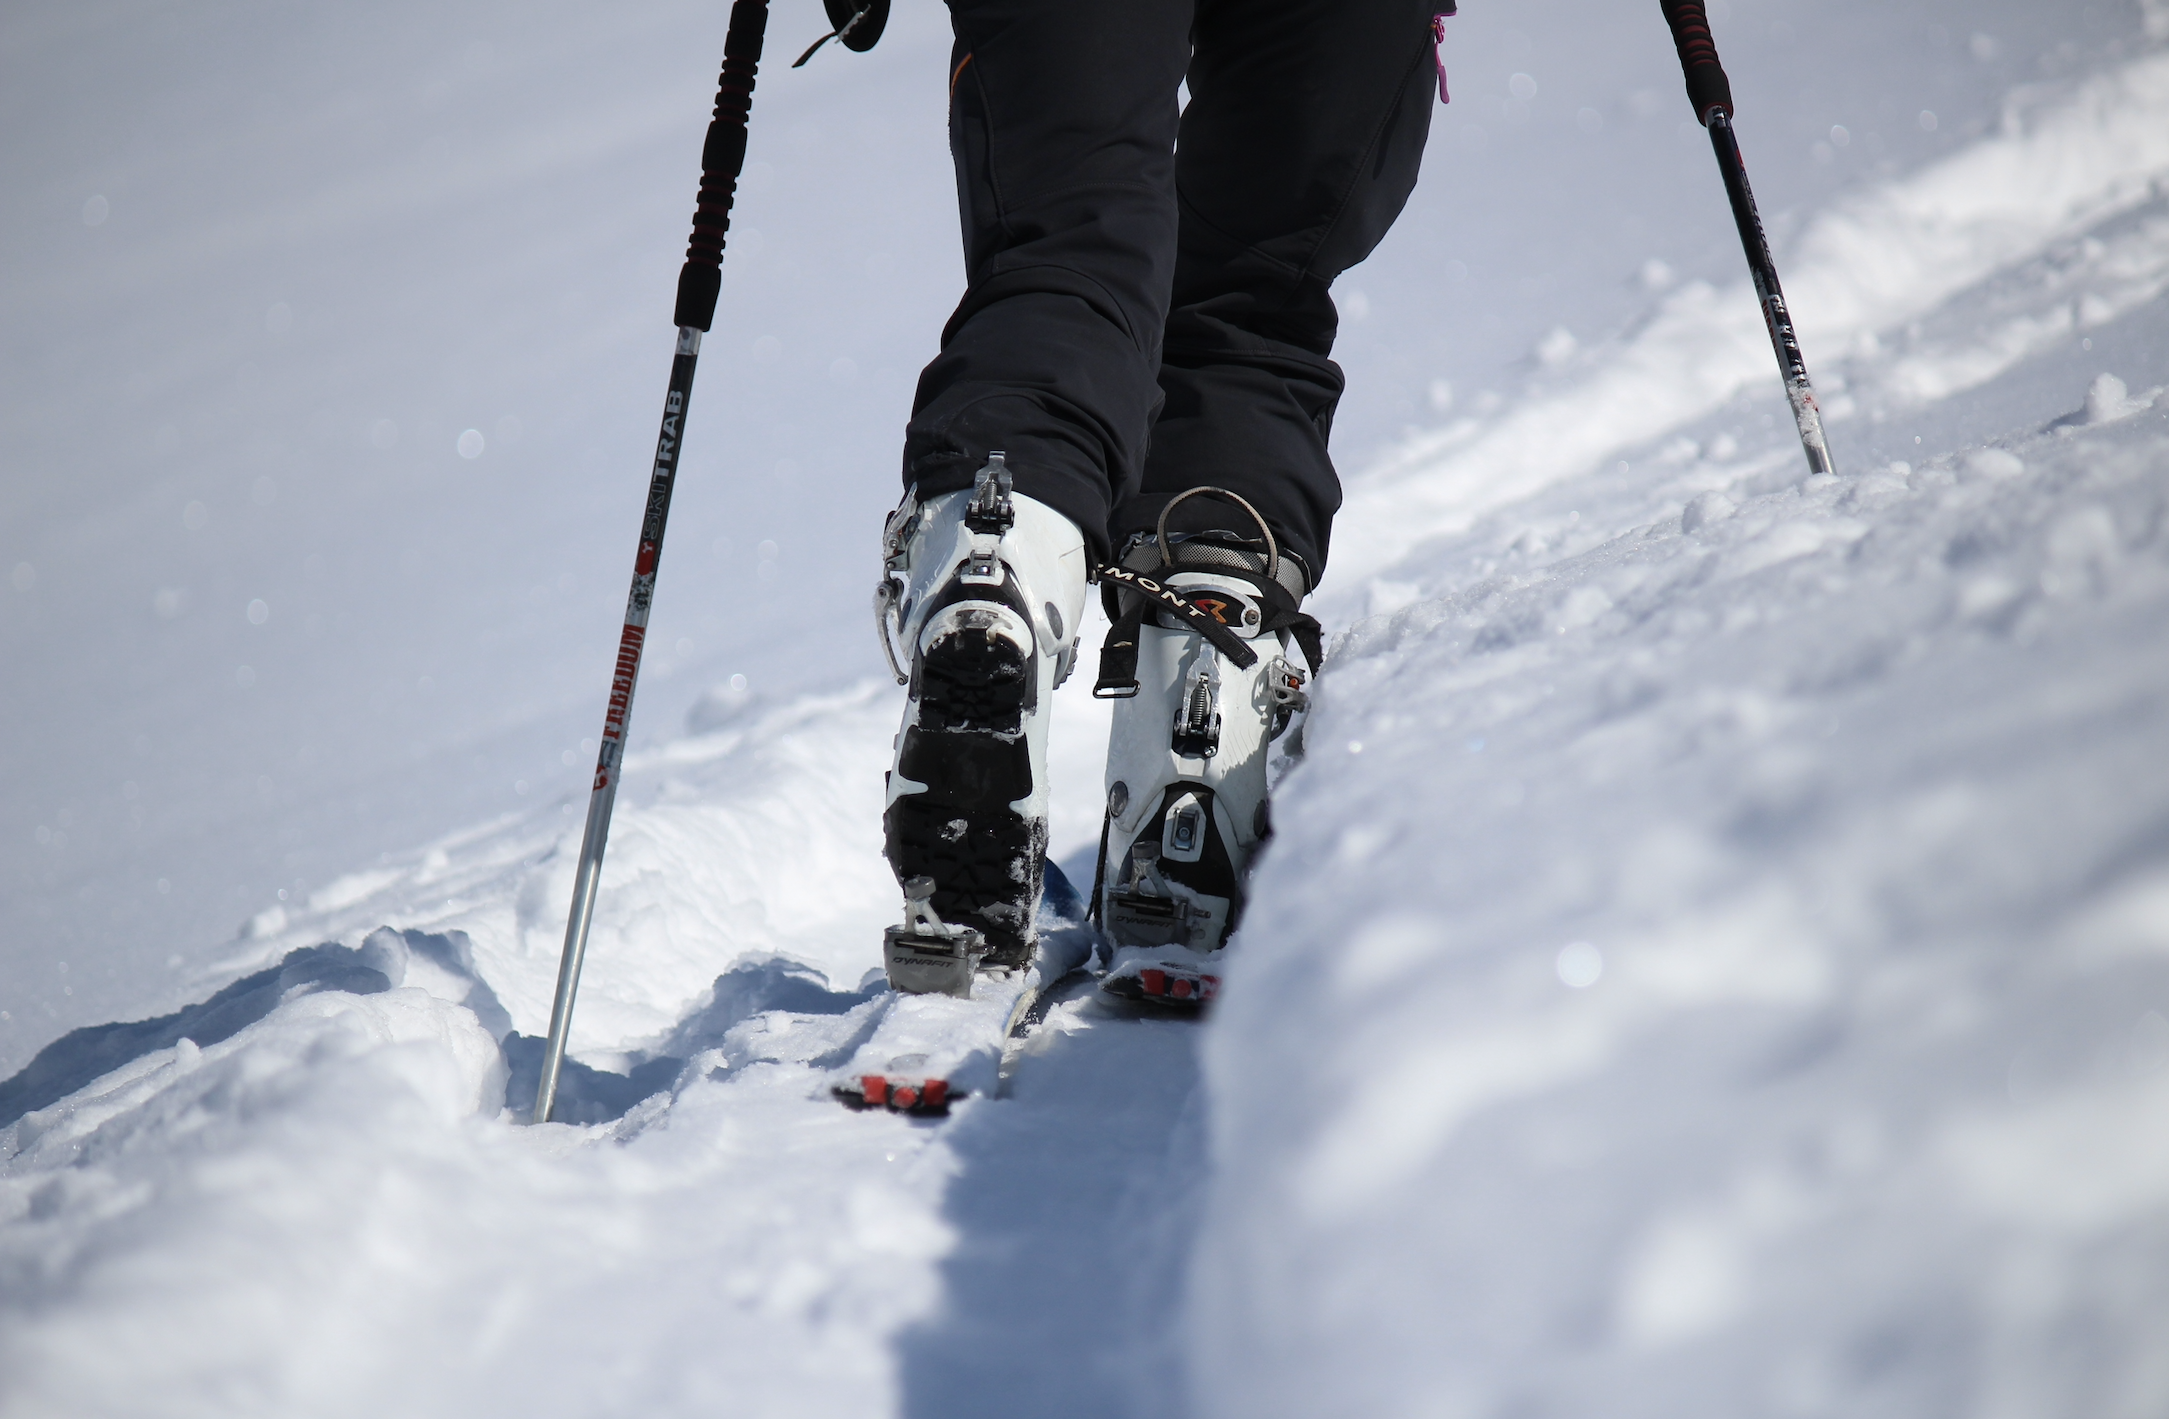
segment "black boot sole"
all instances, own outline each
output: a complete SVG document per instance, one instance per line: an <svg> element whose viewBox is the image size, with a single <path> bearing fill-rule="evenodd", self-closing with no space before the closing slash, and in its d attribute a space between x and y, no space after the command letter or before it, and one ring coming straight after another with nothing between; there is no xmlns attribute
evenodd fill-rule
<svg viewBox="0 0 2169 1419"><path fill-rule="evenodd" d="M1009 806L1033 792L1030 752L1021 721L1032 688L1033 660L1005 638L967 627L939 639L921 655L914 677L920 722L905 729L897 770L904 778L929 785L928 791L896 799L884 816L887 856L900 881L924 875L936 883L931 905L944 922L978 928L989 945L983 966L1022 966L1031 954L1031 916L1041 892L1046 842L1045 824L1029 821Z"/></svg>

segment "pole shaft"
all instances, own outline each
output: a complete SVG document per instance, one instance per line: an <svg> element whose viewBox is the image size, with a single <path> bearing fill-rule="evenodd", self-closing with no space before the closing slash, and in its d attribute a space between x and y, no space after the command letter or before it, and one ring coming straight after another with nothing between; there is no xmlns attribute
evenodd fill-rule
<svg viewBox="0 0 2169 1419"><path fill-rule="evenodd" d="M702 335L710 328L720 289L720 266L737 184L744 162L751 101L764 39L768 0L737 0L732 7L716 101L703 148L701 178L686 259L679 276L675 316L677 339L635 564L578 862L548 1036L531 1122L548 1123L554 1105L596 901L670 505Z"/></svg>
<svg viewBox="0 0 2169 1419"><path fill-rule="evenodd" d="M1708 129L1768 332L1811 474L1832 473L1833 468L1819 410L1748 180L1732 124L1735 108L1730 85L1717 51L1703 0L1658 0L1671 30L1696 120Z"/></svg>
<svg viewBox="0 0 2169 1419"><path fill-rule="evenodd" d="M553 1012L532 1122L547 1122L554 1100L597 894L648 623L702 332L681 326L656 447L647 502L600 744L553 1006Z"/></svg>
<svg viewBox="0 0 2169 1419"><path fill-rule="evenodd" d="M1782 290L1728 114L1720 109L1710 113L1708 128L1768 332L1811 473L1822 474L1834 472L1815 395Z"/></svg>

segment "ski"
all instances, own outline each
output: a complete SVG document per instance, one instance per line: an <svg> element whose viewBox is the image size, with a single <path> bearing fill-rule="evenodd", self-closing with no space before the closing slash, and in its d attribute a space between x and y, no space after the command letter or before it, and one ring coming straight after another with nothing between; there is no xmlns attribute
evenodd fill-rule
<svg viewBox="0 0 2169 1419"><path fill-rule="evenodd" d="M871 1031L836 1076L829 1092L853 1109L880 1109L921 1116L943 1116L958 1101L997 1090L1005 1044L1026 1022L1045 991L1086 966L1100 945L1099 934L1087 919L1085 902L1051 862L1035 921L1037 940L1031 961L1021 967L980 969L967 949L943 953L921 916L910 916L910 907L925 908L925 897L909 898L906 926L891 929L887 948L892 990Z"/></svg>

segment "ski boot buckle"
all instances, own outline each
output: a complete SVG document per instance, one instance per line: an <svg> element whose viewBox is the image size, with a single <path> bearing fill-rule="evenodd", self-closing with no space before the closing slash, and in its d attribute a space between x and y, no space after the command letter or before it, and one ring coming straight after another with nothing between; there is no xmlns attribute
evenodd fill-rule
<svg viewBox="0 0 2169 1419"><path fill-rule="evenodd" d="M1014 524L1015 514L1012 502L1013 476L1007 468L1005 454L999 450L988 454L988 461L975 475L974 495L963 520L971 538L970 550L958 580L966 584L999 586L1005 580L998 553L1001 540Z"/></svg>

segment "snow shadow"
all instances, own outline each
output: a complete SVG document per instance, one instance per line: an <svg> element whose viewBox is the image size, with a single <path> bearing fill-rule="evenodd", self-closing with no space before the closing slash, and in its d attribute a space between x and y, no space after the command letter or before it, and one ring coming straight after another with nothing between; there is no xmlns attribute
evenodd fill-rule
<svg viewBox="0 0 2169 1419"><path fill-rule="evenodd" d="M771 957L741 962L715 980L708 1001L679 1022L660 1043L624 1074L597 1069L570 1058L563 1061L552 1119L561 1123L590 1124L614 1121L646 1099L673 1087L689 1058L721 1044L726 1034L739 1023L770 1010L802 1015L842 1015L886 988L877 975L862 989L848 993L832 990L822 973L789 958ZM508 1070L505 1104L518 1118L532 1115L547 1040L513 1032L502 1039L502 1050Z"/></svg>
<svg viewBox="0 0 2169 1419"><path fill-rule="evenodd" d="M223 1041L266 1015L289 998L324 991L343 991L363 996L391 988L384 957L367 943L360 949L327 943L293 950L276 965L233 982L208 999L155 1019L80 1027L46 1046L16 1075L0 1083L0 1127L7 1127L26 1113L53 1104L108 1073L150 1052L171 1048L185 1037L201 1047Z"/></svg>
<svg viewBox="0 0 2169 1419"><path fill-rule="evenodd" d="M832 990L822 972L788 957L774 956L742 961L716 979L708 1002L683 1019L658 1047L658 1052L687 1057L721 1045L727 1033L745 1020L771 1010L806 1015L842 1015L887 990L885 977L879 969L869 972L856 991Z"/></svg>
<svg viewBox="0 0 2169 1419"><path fill-rule="evenodd" d="M686 1063L683 1057L657 1056L637 1065L624 1075L595 1068L568 1057L561 1062L558 1087L550 1118L554 1122L583 1125L615 1121L648 1097L669 1090ZM533 1114L547 1041L544 1037L512 1033L500 1043L508 1073L504 1106L522 1121Z"/></svg>
<svg viewBox="0 0 2169 1419"><path fill-rule="evenodd" d="M82 1027L49 1044L19 1073L0 1084L0 1127L7 1127L26 1113L49 1106L132 1061L187 1039L200 1048L224 1041L297 996L329 991L367 995L410 984L467 1007L490 1034L504 1042L513 1037L510 1016L474 964L471 942L464 932L435 933L387 928L372 931L357 948L328 942L292 950L276 964L230 983L208 999L155 1019Z"/></svg>
<svg viewBox="0 0 2169 1419"><path fill-rule="evenodd" d="M378 928L357 949L330 942L292 950L277 964L233 982L208 999L155 1019L81 1027L47 1046L14 1076L0 1083L0 1128L60 1100L137 1058L188 1039L201 1048L225 1040L296 996L329 990L367 995L410 984L465 1006L498 1042L509 1073L504 1104L522 1119L532 1113L546 1040L514 1031L509 1014L477 969L466 933ZM628 1073L611 1072L568 1059L563 1063L554 1120L579 1124L610 1122L674 1084L688 1059L720 1044L731 1027L766 1011L825 1016L846 1013L885 988L877 977L851 993L832 990L821 973L797 961L777 957L741 962L717 978L706 1002L679 1022L655 1049L640 1053Z"/></svg>
<svg viewBox="0 0 2169 1419"><path fill-rule="evenodd" d="M297 996L330 990L365 996L408 984L463 1005L498 1042L509 1073L504 1103L519 1118L532 1113L546 1040L514 1031L508 1011L476 969L466 933L378 928L355 949L331 942L292 950L279 963L229 984L208 999L155 1019L82 1027L56 1040L0 1086L0 1129L35 1110L49 1106L134 1060L187 1039L202 1048L227 1039ZM771 1009L811 1015L844 1014L884 988L878 977L852 993L831 990L822 974L798 962L778 957L742 962L717 978L707 1001L678 1023L655 1049L641 1053L628 1073L614 1073L568 1059L563 1063L553 1119L580 1124L610 1122L674 1084L688 1059L719 1044L732 1026Z"/></svg>
<svg viewBox="0 0 2169 1419"><path fill-rule="evenodd" d="M398 930L383 926L365 938L361 949L365 957L385 973L393 986L414 985L444 999L452 999L475 1014L479 1024L493 1037L501 1041L512 1032L512 1019L475 965L471 941L464 931L430 933L418 929Z"/></svg>
<svg viewBox="0 0 2169 1419"><path fill-rule="evenodd" d="M897 1340L907 1419L974 1419L1029 1414L1046 1419L1175 1419L1186 1411L1186 1371L1179 1340L1189 1242L1196 1226L1206 1168L1198 1022L1135 1015L1098 1003L1088 981L1071 989L1016 1063L1008 1094L962 1112L947 1125L958 1168L943 1207L960 1240L942 1267L942 1309Z"/></svg>

